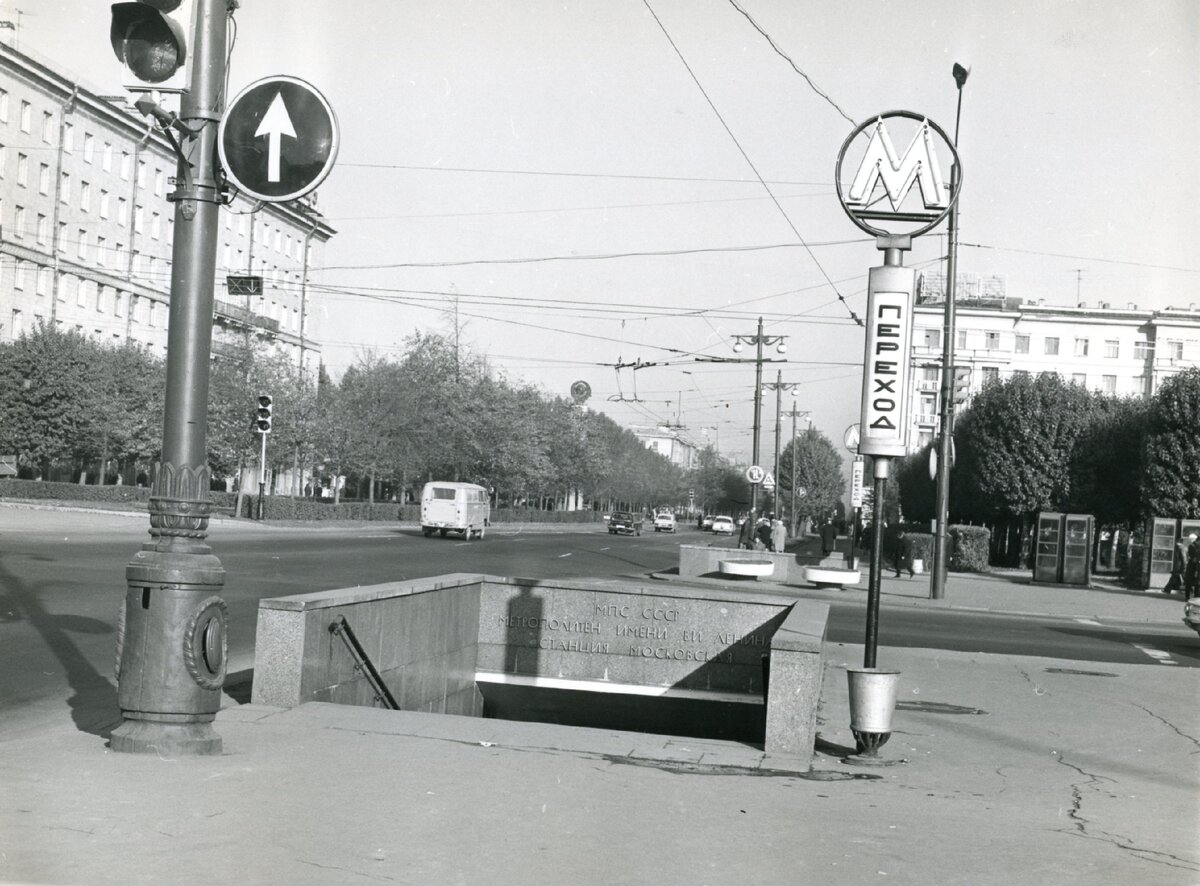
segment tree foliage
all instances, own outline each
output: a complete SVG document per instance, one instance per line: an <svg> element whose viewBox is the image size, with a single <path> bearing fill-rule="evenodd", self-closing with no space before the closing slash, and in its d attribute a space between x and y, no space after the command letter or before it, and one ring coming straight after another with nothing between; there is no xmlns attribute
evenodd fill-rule
<svg viewBox="0 0 1200 886"><path fill-rule="evenodd" d="M1150 514L1194 518L1200 515L1200 384L1200 369L1192 368L1173 376L1163 383L1150 404L1146 425L1146 459L1144 475L1143 496Z"/></svg>

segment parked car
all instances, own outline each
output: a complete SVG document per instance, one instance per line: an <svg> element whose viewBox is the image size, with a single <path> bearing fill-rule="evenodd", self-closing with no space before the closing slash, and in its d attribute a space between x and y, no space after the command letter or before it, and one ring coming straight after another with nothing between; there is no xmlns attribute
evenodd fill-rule
<svg viewBox="0 0 1200 886"><path fill-rule="evenodd" d="M701 530L712 531L715 518L714 515L705 515L702 519Z"/></svg>
<svg viewBox="0 0 1200 886"><path fill-rule="evenodd" d="M676 519L673 513L667 512L662 512L655 516L654 521L654 528L655 532L669 532L674 533L676 530Z"/></svg>
<svg viewBox="0 0 1200 886"><path fill-rule="evenodd" d="M613 535L622 533L640 536L643 523L641 517L627 512L614 512L608 522L608 532Z"/></svg>
<svg viewBox="0 0 1200 886"><path fill-rule="evenodd" d="M1190 628L1200 633L1200 598L1193 598L1192 600L1186 601L1183 622Z"/></svg>
<svg viewBox="0 0 1200 886"><path fill-rule="evenodd" d="M734 531L734 523L731 517L727 516L716 516L712 523L712 531L716 534L732 535Z"/></svg>

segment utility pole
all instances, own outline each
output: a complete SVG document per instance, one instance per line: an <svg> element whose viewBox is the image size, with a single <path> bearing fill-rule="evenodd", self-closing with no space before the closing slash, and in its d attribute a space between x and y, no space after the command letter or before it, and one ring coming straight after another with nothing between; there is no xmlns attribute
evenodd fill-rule
<svg viewBox="0 0 1200 886"><path fill-rule="evenodd" d="M794 398L798 383L783 383L781 369L777 374L776 383L766 383L765 387L776 391L775 455L774 459L775 501L779 502L781 480L780 476L781 446L782 393L785 390L791 391ZM777 505L774 510L779 510ZM794 511L794 499L792 503Z"/></svg>
<svg viewBox="0 0 1200 886"><path fill-rule="evenodd" d="M126 570L127 590L118 647L118 700L123 722L111 733L112 750L175 756L221 753L222 740L213 728L227 668L227 607L220 595L226 571L205 542L210 514L206 437L218 212L223 199L216 176L216 135L223 104L227 43L227 14L237 0L195 0L196 22L190 90L183 94L178 118L144 98L137 107L180 135L175 189L169 198L176 206L168 338L165 413L161 460L155 466L149 501L151 539L134 556ZM177 44L173 49L181 66L184 53ZM114 32L116 27L120 4L114 7ZM136 72L142 80L160 82Z"/></svg>

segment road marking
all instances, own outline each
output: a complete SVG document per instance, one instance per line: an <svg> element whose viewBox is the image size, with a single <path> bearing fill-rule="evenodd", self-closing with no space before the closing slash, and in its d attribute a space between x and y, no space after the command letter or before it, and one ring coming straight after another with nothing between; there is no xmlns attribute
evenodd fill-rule
<svg viewBox="0 0 1200 886"><path fill-rule="evenodd" d="M1169 653L1139 644L1131 644L1137 649L1158 662L1165 665L1178 665L1176 661L1172 660Z"/></svg>
<svg viewBox="0 0 1200 886"><path fill-rule="evenodd" d="M1077 623L1092 626L1102 626L1099 622L1093 619L1087 618L1078 617L1074 619Z"/></svg>
<svg viewBox="0 0 1200 886"><path fill-rule="evenodd" d="M572 556L572 552L568 552L559 556L559 558L563 558Z"/></svg>
<svg viewBox="0 0 1200 886"><path fill-rule="evenodd" d="M604 547L598 550L602 551L600 552L606 551L610 549L610 547Z"/></svg>

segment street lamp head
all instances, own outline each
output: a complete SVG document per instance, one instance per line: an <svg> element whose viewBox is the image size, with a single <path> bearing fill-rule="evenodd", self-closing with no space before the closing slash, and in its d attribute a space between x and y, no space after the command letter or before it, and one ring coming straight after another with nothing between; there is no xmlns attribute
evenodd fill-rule
<svg viewBox="0 0 1200 886"><path fill-rule="evenodd" d="M780 342L776 349L779 354L784 354L787 352L787 348L786 343Z"/></svg>
<svg viewBox="0 0 1200 886"><path fill-rule="evenodd" d="M733 346L733 351L736 353L741 353L743 349L743 345L741 341L737 340Z"/></svg>
<svg viewBox="0 0 1200 886"><path fill-rule="evenodd" d="M970 68L964 68L961 64L955 63L953 66L952 73L958 89L961 90L969 76Z"/></svg>

